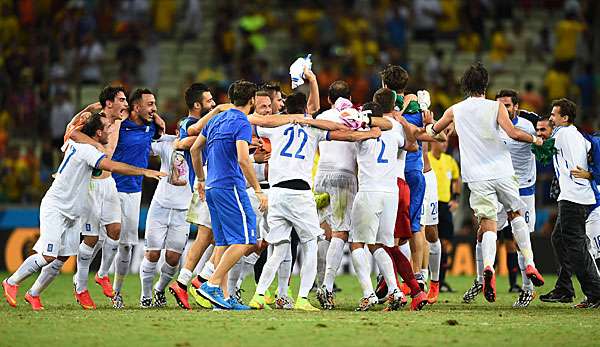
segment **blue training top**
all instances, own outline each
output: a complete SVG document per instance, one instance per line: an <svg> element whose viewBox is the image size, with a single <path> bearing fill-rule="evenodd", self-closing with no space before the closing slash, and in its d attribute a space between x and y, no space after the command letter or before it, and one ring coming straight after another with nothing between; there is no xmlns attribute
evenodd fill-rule
<svg viewBox="0 0 600 347"><path fill-rule="evenodd" d="M241 140L251 143L252 139L252 132L250 123L246 115L242 112L236 109L231 109L222 113L209 121L202 131L202 135L206 137L206 144L205 148L207 168L206 188L221 188L232 189L236 187L241 190L246 190L246 182L238 162L236 141Z"/></svg>
<svg viewBox="0 0 600 347"><path fill-rule="evenodd" d="M144 168L148 167L149 156L151 148L151 143L156 131L155 123L153 122L147 124L139 125L129 119L125 119L121 124L118 143L112 158L112 160L121 162L138 167ZM112 175L115 181L118 192L129 193L141 192L143 176L129 176L113 173Z"/></svg>
<svg viewBox="0 0 600 347"><path fill-rule="evenodd" d="M406 156L405 165L405 172L414 171L423 171L424 164L422 154L422 145L421 141L417 141L418 146L418 150L415 152L407 152ZM403 115L409 123L414 125L418 127L424 127L421 111L416 113L412 113L404 114Z"/></svg>
<svg viewBox="0 0 600 347"><path fill-rule="evenodd" d="M182 120L179 125L179 138L183 139L189 136L188 133L188 128L199 121L199 118L188 116ZM189 169L189 180L192 191L194 191L195 172L193 166L191 154L189 150L184 150L184 157L188 165ZM206 146L202 151L203 166L206 162Z"/></svg>

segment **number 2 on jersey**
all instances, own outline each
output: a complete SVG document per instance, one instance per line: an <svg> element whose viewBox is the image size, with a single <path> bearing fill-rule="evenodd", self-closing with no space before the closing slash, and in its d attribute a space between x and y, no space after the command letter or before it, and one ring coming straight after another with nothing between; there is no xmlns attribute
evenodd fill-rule
<svg viewBox="0 0 600 347"><path fill-rule="evenodd" d="M284 132L284 136L289 136L288 142L286 144L281 150L280 155L286 157L292 157L292 153L288 152L288 151L294 142L295 138L296 138L294 130L296 129L293 126L288 128ZM301 159L305 159L305 155L301 154L308 139L308 134L303 130L305 129L298 128L298 133L297 138L302 138L299 148L293 156L295 158Z"/></svg>
<svg viewBox="0 0 600 347"><path fill-rule="evenodd" d="M386 146L384 141L379 138L377 140L379 143L380 141L382 145L381 150L378 156L377 163L388 163L388 159L384 159L383 156L385 149Z"/></svg>

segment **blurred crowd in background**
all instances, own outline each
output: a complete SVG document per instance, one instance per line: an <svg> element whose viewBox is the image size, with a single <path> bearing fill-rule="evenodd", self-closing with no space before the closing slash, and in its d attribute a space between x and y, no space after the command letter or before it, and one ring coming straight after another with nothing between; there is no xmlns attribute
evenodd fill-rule
<svg viewBox="0 0 600 347"><path fill-rule="evenodd" d="M388 63L403 65L410 72L409 90L428 89L432 96L432 108L437 116L462 97L458 83L464 64L457 64L461 57L483 61L491 72L490 98L500 87L520 90L522 108L546 115L552 99L568 97L577 102L579 108L578 127L588 131L598 128L598 70L593 58L599 50L593 21L600 17L597 1L589 0L331 0L327 1L273 0L241 1L163 0L0 0L0 203L35 204L40 200L50 182L52 173L61 157L59 150L66 124L83 106L96 101L102 85L121 84L130 90L138 86L148 87L157 92L159 112L173 128L179 118L187 115L181 92L192 82L201 81L211 85L217 102L226 101L226 88L231 81L244 78L257 82L278 82L289 92L289 65L298 56L311 52L321 91L321 107L327 108L326 90L331 82L341 78L351 83L353 100L357 105L367 101L380 86L379 71ZM553 172L540 167L538 197L539 204L549 204L547 189ZM190 58L184 62L181 57L185 51ZM511 57L520 57L517 64Z"/></svg>

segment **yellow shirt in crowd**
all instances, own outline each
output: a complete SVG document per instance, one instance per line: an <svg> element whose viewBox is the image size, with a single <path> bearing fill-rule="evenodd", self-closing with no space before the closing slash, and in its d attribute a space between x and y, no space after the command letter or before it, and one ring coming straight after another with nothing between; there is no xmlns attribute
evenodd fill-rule
<svg viewBox="0 0 600 347"><path fill-rule="evenodd" d="M451 190L452 180L458 179L460 174L457 162L455 161L453 157L445 153L441 153L440 159L436 159L432 152L429 152L428 155L431 166L437 177L438 201L447 203L452 199Z"/></svg>

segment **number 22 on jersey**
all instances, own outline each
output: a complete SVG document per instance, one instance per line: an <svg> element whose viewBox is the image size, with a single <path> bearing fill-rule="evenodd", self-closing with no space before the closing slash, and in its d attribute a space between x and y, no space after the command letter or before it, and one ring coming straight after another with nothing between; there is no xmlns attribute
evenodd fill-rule
<svg viewBox="0 0 600 347"><path fill-rule="evenodd" d="M302 153L308 139L308 135L304 129L297 127L292 126L288 128L284 131L284 136L288 136L288 140L286 144L282 149L280 153L281 156L286 157L301 159L305 159L305 155Z"/></svg>
<svg viewBox="0 0 600 347"><path fill-rule="evenodd" d="M386 159L383 157L385 150L386 146L384 141L380 138L377 138L377 142L380 143L381 143L381 149L378 156L377 161L377 163L388 163L388 159Z"/></svg>

